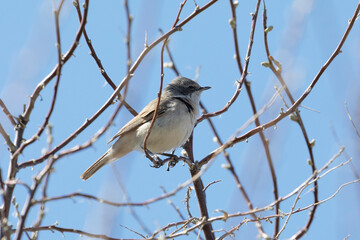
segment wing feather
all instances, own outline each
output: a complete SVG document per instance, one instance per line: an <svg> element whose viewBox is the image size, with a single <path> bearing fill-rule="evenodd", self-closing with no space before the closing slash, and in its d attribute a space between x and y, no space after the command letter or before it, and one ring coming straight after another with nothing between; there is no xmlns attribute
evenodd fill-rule
<svg viewBox="0 0 360 240"><path fill-rule="evenodd" d="M152 120L154 114L158 99L157 98L153 100L142 110L142 111L119 130L119 132L114 135L108 142L109 143L111 142L122 135L134 129L139 127L141 125ZM168 107L169 101L164 100L166 101L161 100L158 111L157 116L158 117L163 115Z"/></svg>

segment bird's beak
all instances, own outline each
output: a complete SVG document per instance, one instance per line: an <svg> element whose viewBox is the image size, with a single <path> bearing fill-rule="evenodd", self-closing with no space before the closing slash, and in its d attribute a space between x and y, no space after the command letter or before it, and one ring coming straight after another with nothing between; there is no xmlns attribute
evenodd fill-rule
<svg viewBox="0 0 360 240"><path fill-rule="evenodd" d="M201 87L201 91L207 90L211 88L212 87L207 86L205 87Z"/></svg>

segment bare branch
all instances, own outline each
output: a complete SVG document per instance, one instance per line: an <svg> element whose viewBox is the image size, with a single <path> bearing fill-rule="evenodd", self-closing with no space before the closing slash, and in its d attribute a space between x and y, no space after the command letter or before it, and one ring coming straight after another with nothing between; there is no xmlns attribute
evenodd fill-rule
<svg viewBox="0 0 360 240"><path fill-rule="evenodd" d="M0 98L0 106L5 114L8 118L11 123L15 128L16 124L16 123L13 116L9 111L3 101Z"/></svg>
<svg viewBox="0 0 360 240"><path fill-rule="evenodd" d="M190 198L190 194L192 189L191 187L187 187L186 192L185 199L184 199L186 206L186 208L189 218L192 218L193 217L190 211L190 206L189 202Z"/></svg>
<svg viewBox="0 0 360 240"><path fill-rule="evenodd" d="M352 119L351 115L347 106L347 105L346 101L344 104L346 111L348 117L353 126L354 129L358 137L360 138L360 134L353 120Z"/></svg>
<svg viewBox="0 0 360 240"><path fill-rule="evenodd" d="M90 50L90 54L93 58L98 66L100 70L100 72L109 85L115 90L116 90L116 86L114 83L108 75L101 61L98 57L96 53L94 48L85 28L83 32L84 37L87 44ZM124 105L133 116L135 116L138 114L125 100L123 96L119 93L118 96L119 101ZM79 0L75 0L78 2L75 5L79 19L80 23L82 20L82 16L78 1ZM129 24L131 25L131 20L128 20ZM129 25L128 30L130 33L130 25ZM127 44L129 50L130 44ZM127 6L127 1L125 1L125 2ZM127 51L130 52L130 50ZM130 55L130 53L127 54Z"/></svg>
<svg viewBox="0 0 360 240"><path fill-rule="evenodd" d="M214 181L213 181L206 186L205 187L203 190L204 191L206 191L208 187L214 184L222 181L223 180L216 180Z"/></svg>
<svg viewBox="0 0 360 240"><path fill-rule="evenodd" d="M203 191L204 187L203 180L202 182L201 176L204 172L211 164L209 164L205 167L202 169L196 164L195 163L193 152L193 133L192 133L189 138L185 145L183 147L187 154L187 155L191 161L195 164L193 168L189 168L196 195L198 202L200 212L202 219L206 222L209 217L205 191ZM215 236L213 232L213 228L211 224L210 223L206 223L202 228L206 240L215 240Z"/></svg>
<svg viewBox="0 0 360 240"><path fill-rule="evenodd" d="M3 137L5 139L6 143L7 144L9 148L11 153L13 153L16 149L16 147L12 142L9 135L6 132L2 126L0 122L0 133Z"/></svg>
<svg viewBox="0 0 360 240"><path fill-rule="evenodd" d="M57 75L58 71L58 70L61 66L57 64L50 74L47 76L38 84L33 93L30 97L30 100L28 106L23 115L20 116L20 123L23 129L26 125L29 120L31 114L35 104L35 102L39 96L40 93L53 78ZM84 17L81 23L77 33L74 41L67 53L63 55L61 61L62 65L66 63L70 58L73 54L78 45L81 35L86 23L88 10L89 0L85 0ZM21 145L12 156L12 159L17 158L17 157L23 150L26 145Z"/></svg>
<svg viewBox="0 0 360 240"><path fill-rule="evenodd" d="M163 40L160 57L161 58L160 63L160 85L157 99L158 98L155 110L149 127L147 131L143 142L143 146L146 157L156 165L156 161L149 155L146 145L148 139L150 135L151 130L154 124L157 117L160 103L163 85L164 72L163 69L164 66L163 55L165 47L169 38L168 37ZM179 20L179 17L185 4L187 0L184 0L180 5L176 18L171 29L175 29L176 26Z"/></svg>
<svg viewBox="0 0 360 240"><path fill-rule="evenodd" d="M265 0L264 0L263 23L264 43L269 63L269 67L280 82L292 104L296 103L288 87L281 74L281 64L272 57L269 50L267 37L268 35L267 18ZM308 150L311 164L310 165L312 172L316 172L316 166L313 152L311 144L300 113L297 109L293 114L295 120L298 124L302 132L307 149ZM312 223L316 210L317 206L315 205L309 216L308 220L304 229L308 229ZM318 185L316 181L314 183L314 192L313 190L314 198L314 203L318 202ZM274 235L278 236L278 231L275 231ZM301 234L302 236L305 232Z"/></svg>
<svg viewBox="0 0 360 240"><path fill-rule="evenodd" d="M67 232L68 233L73 233L82 235L87 236L93 238L98 238L108 240L120 240L120 238L114 238L101 234L95 234L91 233L76 229L71 228L67 228L59 227L55 225L48 225L50 226L31 227L25 228L24 231L32 232L43 231L57 231L63 234ZM129 240L131 239L127 239L121 238L121 240ZM137 239L131 238L132 239L136 240Z"/></svg>
<svg viewBox="0 0 360 240"><path fill-rule="evenodd" d="M127 34L125 38L125 42L127 47L127 72L129 72L131 67L132 62L131 55L131 29L133 17L130 13L128 2L128 0L124 0L124 4L127 21Z"/></svg>
<svg viewBox="0 0 360 240"><path fill-rule="evenodd" d="M116 179L119 186L124 196L126 203L131 203L131 201L126 189L120 178L120 175L117 169L113 164L112 167L112 168L115 174ZM131 214L133 217L138 223L142 230L146 232L148 235L151 234L151 231L147 228L145 224L135 211L133 207L134 206L129 205L129 209Z"/></svg>
<svg viewBox="0 0 360 240"><path fill-rule="evenodd" d="M307 88L304 92L295 102L290 108L285 111L280 113L277 117L272 120L253 129L238 137L234 137L226 142L220 147L215 150L201 160L199 164L203 165L207 162L214 158L218 155L224 150L232 146L237 143L244 141L257 133L275 125L284 118L294 112L310 93L313 88L316 84L324 72L329 66L335 58L340 52L341 47L342 47L346 40L348 35L353 27L353 24L360 9L360 3L356 9L354 16L351 20L342 38L333 53L326 62L321 68ZM207 117L203 117L199 119L201 121ZM208 116L207 114L202 116Z"/></svg>
<svg viewBox="0 0 360 240"><path fill-rule="evenodd" d="M188 16L188 17L178 24L176 28L172 29L160 37L148 46L142 51L137 59L134 63L129 72L124 78L116 89L110 97L104 104L91 118L87 119L84 124L77 129L77 130L61 143L46 154L37 159L33 159L29 161L21 163L18 167L21 169L26 167L31 166L38 164L42 162L48 158L53 155L65 146L77 136L95 120L99 116L110 106L120 90L124 87L128 80L130 79L140 63L150 50L152 49L162 41L180 29L191 20L196 16L205 10L216 2L218 0L211 0L206 4L202 7Z"/></svg>
<svg viewBox="0 0 360 240"><path fill-rule="evenodd" d="M251 46L253 41L254 35L254 31L259 10L260 0L257 3L255 11L253 15L252 28L250 35L249 45L247 55L245 59L245 64L243 69L241 64L240 55L237 36L236 22L237 20L236 16L235 5L232 0L230 0L230 4L232 13L232 19L230 20L230 24L232 28L235 48L235 53L237 65L240 73L241 77L240 83L244 82L247 93L254 116L257 114L257 110L251 88L251 84L246 79L248 64L251 52ZM275 171L272 158L270 151L269 144L269 140L265 136L265 134L261 131L259 134L263 147L265 151L267 161L271 175L273 186L273 192L275 201L279 197L278 192L278 185ZM278 232L280 219L276 217L274 227L274 236ZM260 224L257 224L258 229L260 234L268 237L264 232ZM254 117L254 121L257 126L261 126L260 122L259 117ZM275 213L278 214L279 212L279 202L275 207Z"/></svg>

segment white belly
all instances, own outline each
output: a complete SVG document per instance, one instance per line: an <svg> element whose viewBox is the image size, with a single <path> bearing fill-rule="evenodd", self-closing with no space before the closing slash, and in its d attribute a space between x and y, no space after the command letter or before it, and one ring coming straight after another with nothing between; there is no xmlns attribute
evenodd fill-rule
<svg viewBox="0 0 360 240"><path fill-rule="evenodd" d="M148 149L153 153L162 153L179 147L184 144L189 137L193 129L194 125L196 121L197 114L192 115L188 111L187 107L183 103L176 102L169 112L158 118L156 120L151 130L151 132L146 144ZM137 138L138 142L136 145L136 150L143 151L143 142L146 134L151 122L147 122L140 127L137 131Z"/></svg>

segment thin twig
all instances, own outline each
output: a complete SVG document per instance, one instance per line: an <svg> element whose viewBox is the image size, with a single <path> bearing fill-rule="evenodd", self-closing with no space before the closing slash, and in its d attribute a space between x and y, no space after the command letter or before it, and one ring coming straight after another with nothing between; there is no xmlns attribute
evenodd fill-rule
<svg viewBox="0 0 360 240"><path fill-rule="evenodd" d="M39 83L35 89L33 94L30 96L30 100L28 106L25 111L23 115L19 116L21 121L20 123L24 128L25 126L29 120L31 114L35 104L36 99L38 98L40 93L46 86L56 75L59 67L60 67L58 63L55 67L48 76L47 76ZM62 65L64 65L70 58L73 54L78 44L87 20L87 16L88 10L89 0L85 0L84 16L81 22L77 33L73 43L70 48L62 57ZM12 158L16 158L23 150L25 146L23 145L17 149L17 151L13 154Z"/></svg>
<svg viewBox="0 0 360 240"><path fill-rule="evenodd" d="M179 208L179 207L176 206L170 197L167 198L169 204L170 204L182 220L185 220L185 218L181 212ZM160 187L164 194L168 194L167 193L166 189L162 186L160 186Z"/></svg>
<svg viewBox="0 0 360 240"><path fill-rule="evenodd" d="M319 205L324 203L330 200L336 196L340 191L343 188L349 185L360 182L360 179L355 179L355 180L345 183L339 186L337 190L331 195L328 197L322 200L317 201L319 202L314 203L302 208L300 208L293 212L294 213L295 213L310 209L311 208L315 205ZM287 213L288 216L291 213ZM291 239L296 239L292 237ZM294 236L296 236L295 234Z"/></svg>
<svg viewBox="0 0 360 240"><path fill-rule="evenodd" d="M9 135L6 132L2 126L0 122L0 133L3 137L5 139L6 143L8 146L10 150L10 153L13 153L16 149L16 147L11 140Z"/></svg>
<svg viewBox="0 0 360 240"><path fill-rule="evenodd" d="M268 128L276 125L280 121L295 111L296 111L300 104L305 100L317 83L325 71L330 65L336 57L340 54L342 46L343 46L354 24L356 18L360 10L360 2L359 2L353 16L350 21L348 26L345 31L345 32L338 45L333 52L329 58L321 68L307 88L299 98L295 102L290 108L285 111L280 113L277 117L270 121L258 127L256 127L249 131L238 137L234 137L226 142L220 147L215 150L202 159L199 164L203 165L207 162L219 155L222 151L232 146L237 143L244 141L254 135L261 131L263 131ZM207 116L210 116L214 114L204 115L200 120L200 121L204 120Z"/></svg>
<svg viewBox="0 0 360 240"><path fill-rule="evenodd" d="M234 231L239 229L244 223L243 221L241 222L237 225L238 226L233 227L228 231L224 234L217 239L219 240L221 240L226 239L224 238L230 235L233 234Z"/></svg>
<svg viewBox="0 0 360 240"><path fill-rule="evenodd" d="M338 146L340 147L343 145L340 142L339 138L333 126L331 125L330 124L330 128L334 137L335 141L336 141ZM356 167L353 163L354 162L350 162L350 167L353 173L355 178L358 179L360 178L360 176ZM344 153L344 158L349 160L350 156L345 150ZM359 188L357 189L359 190ZM359 191L358 192L359 195Z"/></svg>
<svg viewBox="0 0 360 240"><path fill-rule="evenodd" d="M42 202L54 201L63 199L67 199L75 197L82 197L98 201L98 202L114 206L145 206L173 196L182 189L188 186L189 185L198 178L204 173L209 165L207 165L207 167L205 167L196 175L179 185L178 187L164 195L157 197L141 202L136 203L132 202L122 203L117 203L105 200L89 194L86 194L77 192L69 194L56 197L47 197L46 199L34 200L33 198L32 204L38 204Z"/></svg>
<svg viewBox="0 0 360 240"><path fill-rule="evenodd" d="M112 168L118 184L122 192L125 199L125 202L128 203L132 202L127 192L125 187L120 178L120 175L117 168L113 165L112 164ZM142 230L144 230L148 235L151 234L150 230L148 229L142 219L138 216L133 207L134 206L129 205L129 209L131 214L133 217L138 223Z"/></svg>
<svg viewBox="0 0 360 240"><path fill-rule="evenodd" d="M211 182L206 186L205 187L203 190L204 191L206 191L208 187L214 184L222 181L223 180L216 180Z"/></svg>
<svg viewBox="0 0 360 240"><path fill-rule="evenodd" d="M258 16L259 8L261 1L262 0L258 0L254 14L252 16L253 19L252 24L252 29L250 35L249 46L245 61L244 69L242 68L238 43L237 34L236 23L237 19L236 16L235 5L232 0L230 0L230 4L232 12L232 20L231 28L232 26L235 48L235 52L236 60L238 67L240 73L245 85L246 90L254 116L256 116L257 110L251 89L251 84L247 80L245 70L246 72L251 52L251 45L253 41L254 35L254 30L256 26L256 21ZM259 135L266 155L266 159L270 170L273 187L274 200L276 200L279 196L278 191L278 186L276 174L269 146L269 142L264 133L259 131ZM276 217L274 227L274 235L278 232L280 219ZM260 121L258 116L254 118L255 126L261 126ZM260 224L257 224L258 228L260 234L265 235L264 231ZM279 204L276 204L275 209L275 213L278 214L279 212Z"/></svg>
<svg viewBox="0 0 360 240"><path fill-rule="evenodd" d="M281 71L281 66L279 62L275 60L271 55L269 50L267 38L268 34L267 27L267 13L266 9L265 0L263 0L264 5L263 16L263 26L264 42L265 48L269 63L269 67L280 82L292 104L296 103L287 85L282 76ZM316 166L313 152L311 144L303 121L300 112L296 109L294 113L295 118L302 132L307 149L308 150L311 163L310 166L312 172L316 172ZM304 228L303 227L304 231L298 236L300 237L304 235L307 230L304 229L308 229L312 223L316 210L317 206L315 205L311 212L310 212L308 220ZM318 202L318 185L316 181L314 183L314 192L313 190L314 198L314 203ZM280 234L275 233L274 235L278 236Z"/></svg>
<svg viewBox="0 0 360 240"><path fill-rule="evenodd" d="M97 55L90 39L87 33L86 28L84 28L83 34L90 51L90 55L92 56L98 66L100 70L100 72L108 84L115 90L116 90L116 86L109 76L108 75L101 61ZM125 100L123 96L119 93L117 97L118 97L119 101L123 104L132 115L135 116L138 114ZM75 7L77 11L78 16L80 23L82 20L82 16L78 1L79 0L76 0L77 4L75 4Z"/></svg>
<svg viewBox="0 0 360 240"><path fill-rule="evenodd" d="M148 139L150 135L151 130L154 124L158 114L159 105L160 105L162 91L163 85L164 72L163 70L164 66L163 55L165 47L169 38L168 37L163 40L163 42L160 55L160 85L158 94L157 99L158 97L157 102L155 110L149 127L146 133L143 143L143 147L145 154L146 157L154 163L155 163L152 156L150 156L147 150L146 144ZM180 5L176 18L173 24L171 29L175 29L175 28L177 24L180 19L179 17L185 4L187 0L184 0Z"/></svg>
<svg viewBox="0 0 360 240"><path fill-rule="evenodd" d="M351 115L348 108L346 101L344 104L347 115L349 119L352 124L355 131L358 137L360 138L360 134L353 120L352 119Z"/></svg>
<svg viewBox="0 0 360 240"><path fill-rule="evenodd" d="M72 228L67 228L59 227L55 225L48 225L50 226L33 227L29 227L24 229L24 231L34 232L41 231L57 231L63 234L64 233L66 232L71 233L78 234L93 238L98 238L108 240L130 240L130 239L118 238L114 238L101 234L95 234ZM137 239L132 238L131 239L135 240Z"/></svg>
<svg viewBox="0 0 360 240"><path fill-rule="evenodd" d="M182 220L186 220L185 218L179 209L173 202L169 196L168 198L168 202L174 209ZM189 202L190 196L188 196L189 190L192 187L188 187L187 189L186 198L185 196L186 206L188 207L186 207L189 214L189 218L193 218L192 217L189 210ZM160 186L164 194L168 194L163 186ZM196 230L193 231L195 235L198 235L200 233ZM199 238L199 239L203 239L200 235Z"/></svg>
<svg viewBox="0 0 360 240"><path fill-rule="evenodd" d="M45 202L42 202L39 209L37 218L34 223L33 226L36 227L40 226L45 216ZM48 172L46 175L42 188L42 199L45 199L47 196L47 189L49 185L50 175L52 172L53 171L48 171ZM52 149L51 148L51 145L53 141L52 128L53 127L49 124L48 123L47 130L47 135L48 142L47 140L48 146L48 150ZM35 239L37 235L37 232L36 232L32 234L32 239ZM55 164L51 162L56 160L53 159L50 159L48 163L49 164Z"/></svg>
<svg viewBox="0 0 360 240"><path fill-rule="evenodd" d="M117 114L120 110L122 106L122 105L120 102L115 110L104 127L100 128L89 140L81 145L77 145L69 149L66 149L59 152L59 154L54 155L52 159L57 160L63 157L85 149L91 147L95 141L103 135L109 128L112 125Z"/></svg>
<svg viewBox="0 0 360 240"><path fill-rule="evenodd" d="M206 221L202 220L197 220L194 218L190 218L187 220L169 224L162 228L154 232L152 236L145 239L153 239L160 233L164 231L168 231L170 228L175 227L182 225L179 230L183 229L182 231L176 230L171 234L163 237L166 239L171 239L175 237L187 235L188 234L196 229L201 228L205 224L209 222L222 221L224 220L224 216L223 215L210 218ZM288 216L291 214L295 214L307 210L315 205L314 202L306 207L300 208L292 212L287 213L283 213L276 215L265 216L254 219L245 218L241 223L246 223L272 219L272 218ZM348 161L344 163L341 163L330 169L319 176L321 172L326 170L333 161L341 155L343 148L341 148L338 153L337 153L318 171L318 175L317 180L325 176L334 170L340 167L345 165ZM255 213L263 212L271 210L271 208L277 203L273 202L264 207L260 208L254 209L252 211L227 214L227 218L232 218L246 216ZM311 185L315 180L313 179L314 175L311 176L295 190L284 197L279 199L278 201L283 201L298 193L302 189L307 186ZM340 186L332 195L327 198L316 203L317 205L322 204L336 196L342 188L350 184L358 183L360 179L356 179L356 180L346 183ZM184 228L191 223L196 223L192 227ZM44 230L50 230L42 227L37 231ZM70 231L68 232L80 233L76 231ZM29 231L35 231L31 227ZM165 194L168 196L170 194Z"/></svg>
<svg viewBox="0 0 360 240"><path fill-rule="evenodd" d="M131 29L133 17L130 13L128 2L128 0L124 0L124 5L127 21L127 34L125 38L125 42L127 47L127 72L129 72L131 68L132 63L131 54Z"/></svg>
<svg viewBox="0 0 360 240"><path fill-rule="evenodd" d="M163 80L164 76L163 69L163 57L164 47L166 44L167 38L166 38L163 43L161 50L161 69L160 84L157 100L156 107L154 112L152 118L149 128L147 130L143 143L143 147L145 154L145 156L155 164L155 160L153 160L153 157L149 155L147 148L147 141L149 137L153 126L157 117L160 104L162 91L163 85Z"/></svg>
<svg viewBox="0 0 360 240"><path fill-rule="evenodd" d="M224 156L226 160L228 163L228 168L234 177L237 186L243 195L248 206L251 211L253 207L253 206L242 184L241 183L239 178L235 170L229 155L226 151L223 151ZM178 77L181 75L178 69L177 68L174 60L168 45L166 45L166 49L170 60L171 62L171 68L175 73ZM216 141L220 146L223 144L221 139L215 127L211 118L207 118L207 120L211 128L216 139ZM200 106L204 115L208 113L203 103L200 101ZM261 222L256 222L257 226L261 229L262 229ZM189 210L189 206L187 204L187 208L189 216L191 217L191 214ZM197 71L197 76L196 74L195 80L197 80L199 76L199 71ZM189 196L184 199L186 199L186 203L188 204ZM256 216L254 213L253 216L256 220ZM187 195L190 188L188 186L188 188ZM161 29L160 32L162 32ZM237 46L237 41L236 44Z"/></svg>
<svg viewBox="0 0 360 240"><path fill-rule="evenodd" d="M186 208L189 218L192 218L193 217L190 211L190 203L189 205L190 198L190 194L192 189L191 187L187 187L186 192L185 199L184 199L186 207Z"/></svg>
<svg viewBox="0 0 360 240"><path fill-rule="evenodd" d="M195 11L177 25L177 27L168 31L168 32L161 36L142 51L135 62L131 68L129 73L127 74L113 93L100 109L90 118L86 120L84 124L82 125L73 133L66 139L57 146L53 148L50 152L36 159L33 159L22 163L17 166L21 169L29 166L33 166L42 162L46 159L53 155L65 146L74 139L85 129L110 106L120 90L123 88L126 83L132 76L135 71L144 58L149 52L152 49L166 38L167 38L171 35L179 30L196 16L214 4L218 0L211 0L206 4L202 7Z"/></svg>
<svg viewBox="0 0 360 240"><path fill-rule="evenodd" d="M12 114L11 114L6 106L2 100L0 98L0 106L5 114L6 115L13 126L14 128L16 125L16 123Z"/></svg>
<svg viewBox="0 0 360 240"><path fill-rule="evenodd" d="M147 238L143 235L137 232L136 231L129 228L125 226L120 224L120 226L136 234L140 236L144 239L145 239Z"/></svg>
<svg viewBox="0 0 360 240"><path fill-rule="evenodd" d="M206 193L203 191L204 187L203 180L202 182L201 176L205 171L211 164L206 165L203 169L202 167L202 169L195 164L193 152L193 133L192 133L183 148L187 153L187 155L192 162L194 163L194 167L190 168L189 168L193 183L196 195L198 202L200 213L202 218L205 222L209 217L207 204L206 197ZM202 228L206 240L215 240L215 237L211 223L206 223L206 224L202 226Z"/></svg>
<svg viewBox="0 0 360 240"><path fill-rule="evenodd" d="M59 3L58 9L54 9L54 13L56 33L56 37L57 41L56 45L58 50L58 66L56 74L57 78L54 87L54 94L50 108L48 113L43 124L35 136L39 137L47 125L50 117L53 111L56 100L58 86L60 79L63 62L62 63L61 44L59 18L60 13L64 0ZM28 213L32 205L31 202L32 201L37 189L40 184L41 180L44 176L48 176L54 162L52 159L48 164L43 170L35 179L29 195L23 207L20 217L19 221L18 221L14 239L20 240L22 237L23 230ZM46 181L45 186L46 190L47 183Z"/></svg>
<svg viewBox="0 0 360 240"><path fill-rule="evenodd" d="M324 172L321 176L318 176L316 180L312 178L314 178L314 173L304 182L298 187L290 193L283 197L278 200L277 201L283 201L293 196L298 193L301 189L305 188L310 185L315 181L320 179L336 169L343 166L349 162L349 160L339 164L332 168L328 171ZM280 217L288 216L288 215L304 211L317 205L321 204L329 200L334 197L343 187L360 181L360 179L356 179L356 180L343 184L336 190L336 192L329 197L316 203L313 203L307 206L288 213L282 213L278 215L269 216L261 219ZM241 212L227 215L228 218L239 217L249 215L252 213L256 213L270 210L277 203L275 202L271 203L264 207L258 208L251 211L245 212ZM329 164L330 164L337 158L341 155L343 149L339 149L341 150L333 156L317 173L318 175L322 171L328 168ZM223 216L218 216L209 219L210 222L217 220L223 219ZM251 220L254 221L256 220ZM296 238L291 238L294 239Z"/></svg>
<svg viewBox="0 0 360 240"><path fill-rule="evenodd" d="M168 54L168 56L170 60L171 68L175 73L178 77L179 76L181 75L176 66L172 55L169 47L169 44L167 44L165 45L166 49L166 50ZM160 33L163 34L163 33L162 29L159 29Z"/></svg>
<svg viewBox="0 0 360 240"><path fill-rule="evenodd" d="M28 122L36 101L40 94L40 93L53 78L57 75L59 66L59 62L48 76L47 76L38 84L33 93L30 97L29 103L23 114L19 116L18 121L17 127L16 127L14 143L17 148L15 152L11 154L11 159L10 159L7 177L7 182L15 179L18 168L18 158L19 154L23 151L26 145L22 142L25 129L26 125ZM78 31L76 35L73 43L66 54L61 58L61 65L65 64L70 58L78 45L78 43L85 25L87 17L87 7L85 7L84 12L84 18L79 27ZM2 220L6 220L8 218L10 207L10 203L14 189L14 186L10 185L6 185L4 193L5 197L5 200L2 205L1 218ZM88 6L89 0L85 0L85 5ZM1 238L5 234L2 230L0 236Z"/></svg>
<svg viewBox="0 0 360 240"><path fill-rule="evenodd" d="M281 96L280 93L281 89L277 90L279 91L276 91L266 104L256 113L251 116L237 131L232 135L235 137L241 133L242 132L255 121L255 119L262 115L268 109L274 104L276 99L277 99L277 96Z"/></svg>

